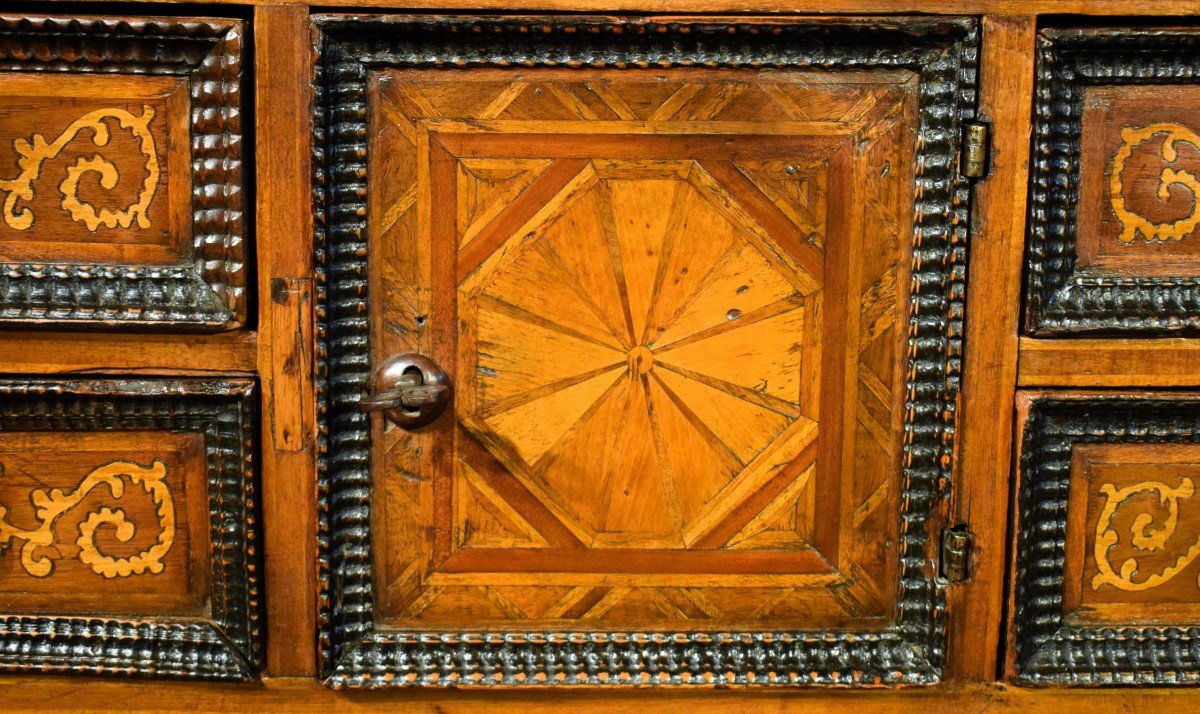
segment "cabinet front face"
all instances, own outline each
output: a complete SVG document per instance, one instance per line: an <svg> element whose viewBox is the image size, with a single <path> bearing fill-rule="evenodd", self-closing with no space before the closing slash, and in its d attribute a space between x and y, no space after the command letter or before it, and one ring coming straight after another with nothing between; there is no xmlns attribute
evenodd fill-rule
<svg viewBox="0 0 1200 714"><path fill-rule="evenodd" d="M929 533L951 454L947 428L960 297L961 184L951 143L974 72L963 64L973 35L970 23L938 23L686 25L579 20L434 21L324 22L318 206L325 214L326 500L330 550L331 664L335 684L509 683L922 682L938 678L943 594L933 575ZM446 413L420 428L406 428L396 407L368 416L359 406L385 402L389 359L417 353L437 363L449 388ZM411 57L523 53L513 69L485 59L454 61L482 66L458 70ZM895 53L882 59L869 47L886 41ZM737 46L756 61L725 57Z"/></svg>

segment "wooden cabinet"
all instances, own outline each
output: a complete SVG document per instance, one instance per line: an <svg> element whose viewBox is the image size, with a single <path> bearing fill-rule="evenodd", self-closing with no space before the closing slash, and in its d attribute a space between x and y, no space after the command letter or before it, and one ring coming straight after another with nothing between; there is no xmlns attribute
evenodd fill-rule
<svg viewBox="0 0 1200 714"><path fill-rule="evenodd" d="M1183 1L844 0L747 3L723 0L616 1L590 8L571 0L442 0L437 11L388 0L149 2L130 8L64 0L33 14L6 7L0 18L0 684L5 708L286 710L520 708L1034 709L1197 707L1200 672L1200 510L1198 283L1200 227L1200 10Z"/></svg>

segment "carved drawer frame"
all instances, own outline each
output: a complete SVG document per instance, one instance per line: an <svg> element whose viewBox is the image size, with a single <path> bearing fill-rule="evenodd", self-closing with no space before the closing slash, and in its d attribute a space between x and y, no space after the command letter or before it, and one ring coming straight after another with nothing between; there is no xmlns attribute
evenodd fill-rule
<svg viewBox="0 0 1200 714"><path fill-rule="evenodd" d="M69 432L73 430L104 431L167 430L202 433L207 470L209 519L211 524L211 620L156 618L8 615L0 613L0 672L46 672L119 674L196 679L241 680L253 678L262 665L263 640L258 557L258 517L255 437L258 427L257 392L254 382L244 379L212 380L30 380L4 379L0 381L0 430Z"/></svg>
<svg viewBox="0 0 1200 714"><path fill-rule="evenodd" d="M1024 326L1028 334L1039 336L1101 334L1146 336L1200 331L1200 278L1195 276L1168 277L1093 275L1077 270L1077 235L1084 86L1093 85L1143 85L1200 82L1200 31L1133 29L1044 29L1038 35L1026 258Z"/></svg>
<svg viewBox="0 0 1200 714"><path fill-rule="evenodd" d="M1059 684L1093 685L1108 684L1149 685L1194 684L1200 681L1200 626L1103 625L1091 626L1067 624L1064 615L1066 539L1072 447L1081 444L1200 444L1200 394L1110 394L1057 392L1018 396L1018 403L1026 412L1020 446L1014 515L1013 580L1010 597L1010 671L1019 683L1040 685Z"/></svg>
<svg viewBox="0 0 1200 714"><path fill-rule="evenodd" d="M975 115L977 22L967 19L784 20L555 18L337 17L318 17L314 177L318 283L319 501L321 650L327 682L334 687L458 685L602 685L767 684L886 685L932 683L940 679L944 656L945 588L932 574L931 522L945 507L950 482L959 383L969 188L957 170L959 123ZM665 67L690 66L841 69L906 67L921 75L916 211L919 236L914 252L909 343L898 603L895 626L874 632L617 633L384 632L375 628L370 525L371 495L369 419L357 406L370 375L366 234L367 107L366 82L368 67L510 66Z"/></svg>
<svg viewBox="0 0 1200 714"><path fill-rule="evenodd" d="M0 263L0 324L58 324L85 327L165 327L195 331L214 331L237 328L247 322L247 270L246 191L243 164L243 103L241 93L244 30L242 21L221 19L129 18L112 19L0 15L0 71L84 75L116 73L186 77L190 80L191 223L193 256L189 262L163 266L110 263Z"/></svg>

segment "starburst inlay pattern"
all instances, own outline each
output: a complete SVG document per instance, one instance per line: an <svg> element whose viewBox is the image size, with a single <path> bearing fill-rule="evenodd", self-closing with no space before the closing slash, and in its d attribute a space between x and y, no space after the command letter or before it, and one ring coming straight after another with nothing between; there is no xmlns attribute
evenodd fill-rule
<svg viewBox="0 0 1200 714"><path fill-rule="evenodd" d="M751 186L765 180L754 169L728 162L717 168L702 162L593 161L565 176L559 191L464 280L460 300L475 324L474 339L462 342L465 362L476 374L473 410L459 415L464 426L493 448L502 462L579 535L596 546L634 543L659 547L690 547L718 509L770 474L783 456L797 453L816 438L815 405L805 386L805 372L817 368L816 314L819 306L819 280L801 269L754 212L726 190L716 176L731 172Z"/></svg>

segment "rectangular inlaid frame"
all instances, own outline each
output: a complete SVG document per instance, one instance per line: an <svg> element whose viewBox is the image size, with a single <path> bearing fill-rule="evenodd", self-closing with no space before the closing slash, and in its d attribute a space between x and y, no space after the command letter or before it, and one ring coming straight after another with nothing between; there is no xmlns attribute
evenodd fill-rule
<svg viewBox="0 0 1200 714"><path fill-rule="evenodd" d="M1073 446L1089 444L1200 444L1200 394L1037 393L1018 394L1019 440L1018 475L1014 505L1015 527L1010 603L1009 676L1020 683L1035 685L1167 685L1200 683L1200 627L1136 625L1088 625L1068 622L1064 610L1068 507Z"/></svg>
<svg viewBox="0 0 1200 714"><path fill-rule="evenodd" d="M121 432L144 430L192 432L203 436L207 472L211 551L211 619L68 617L0 614L0 672L39 672L119 674L192 679L237 680L252 679L262 664L262 630L256 471L257 389L251 380L30 380L0 379L0 431Z"/></svg>
<svg viewBox="0 0 1200 714"><path fill-rule="evenodd" d="M1025 281L1025 332L1037 336L1096 335L1148 336L1200 332L1200 279L1191 274L1173 277L1102 274L1077 269L1077 241L1081 151L1085 88L1095 86L1193 84L1200 80L1200 30L1110 29L1049 29L1038 32Z"/></svg>
<svg viewBox="0 0 1200 714"><path fill-rule="evenodd" d="M0 15L0 71L61 75L130 74L186 77L190 85L191 257L173 265L50 263L0 263L0 325L52 324L75 327L136 328L153 327L192 331L214 331L237 328L247 322L247 241L241 94L244 24L241 20L157 18L84 18Z"/></svg>
<svg viewBox="0 0 1200 714"><path fill-rule="evenodd" d="M316 19L318 51L314 127L314 192L318 289L319 529L321 652L326 682L334 687L756 684L871 685L925 684L940 680L943 660L945 585L933 576L935 522L946 506L953 463L960 366L969 187L958 173L959 124L975 115L977 23L970 19L713 19L363 17L323 16ZM881 631L685 633L655 632L395 632L376 629L372 578L370 442L369 418L357 406L370 375L367 276L368 71L372 68L500 67L674 67L691 65L723 68L910 69L920 77L920 122L914 207L917 236L912 263L902 509L900 516L899 593L894 625Z"/></svg>

